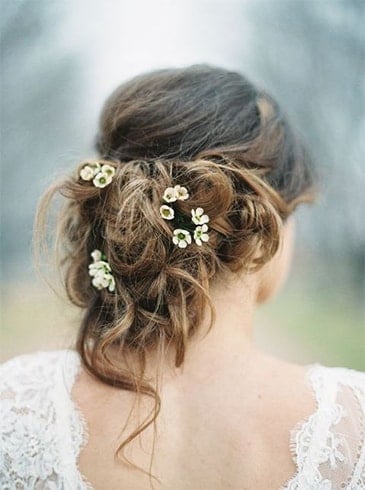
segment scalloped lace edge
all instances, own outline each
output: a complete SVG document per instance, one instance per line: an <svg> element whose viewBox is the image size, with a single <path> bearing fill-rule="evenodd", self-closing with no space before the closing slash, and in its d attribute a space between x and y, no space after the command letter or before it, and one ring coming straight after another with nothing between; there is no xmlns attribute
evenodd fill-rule
<svg viewBox="0 0 365 490"><path fill-rule="evenodd" d="M79 459L81 451L88 444L89 438L89 428L85 417L77 403L72 396L72 389L77 379L81 372L81 358L77 351L71 349L67 351L66 358L70 351L75 358L75 368L68 380L67 391L71 410L74 417L76 427L75 428L76 432L81 435L81 443L75 452L76 456L75 462L75 466L78 482L81 486L82 490L95 490L94 486L91 483L81 471L79 467ZM67 369L63 369L64 374ZM63 363L63 368L66 366Z"/></svg>
<svg viewBox="0 0 365 490"><path fill-rule="evenodd" d="M296 423L294 427L290 431L289 448L292 459L296 467L296 471L278 490L289 490L291 485L295 483L302 471L302 467L299 467L298 458L299 449L298 442L298 436L306 432L313 422L319 415L321 407L316 385L314 381L314 375L322 366L319 362L308 364L305 373L305 383L308 388L313 400L315 404L315 409L307 416Z"/></svg>

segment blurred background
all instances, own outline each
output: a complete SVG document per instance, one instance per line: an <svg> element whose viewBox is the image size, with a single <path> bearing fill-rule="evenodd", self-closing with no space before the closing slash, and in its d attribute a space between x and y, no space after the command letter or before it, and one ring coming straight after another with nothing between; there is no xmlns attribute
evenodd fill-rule
<svg viewBox="0 0 365 490"><path fill-rule="evenodd" d="M1 254L1 360L33 350L71 347L81 315L39 279L32 264L32 227L37 201L47 186L58 175L74 167L80 160L94 155L93 141L102 102L119 83L143 71L164 67L206 63L240 71L277 99L306 143L316 162L321 179L322 193L317 205L300 209L297 213L297 248L291 276L280 296L260 309L256 319L257 342L267 351L293 361L304 363L316 361L329 365L340 365L365 370L365 200L364 196L365 152L365 2L360 0L110 0L1 0Z"/></svg>

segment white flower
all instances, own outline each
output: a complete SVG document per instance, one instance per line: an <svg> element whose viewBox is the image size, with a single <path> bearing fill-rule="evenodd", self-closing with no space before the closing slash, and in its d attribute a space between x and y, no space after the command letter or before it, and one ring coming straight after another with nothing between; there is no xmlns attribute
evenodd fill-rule
<svg viewBox="0 0 365 490"><path fill-rule="evenodd" d="M102 188L109 184L115 174L115 169L113 166L106 164L101 165L100 163L96 162L89 162L85 165L84 165L80 172L80 176L83 180L90 181L92 180L94 185L97 187Z"/></svg>
<svg viewBox="0 0 365 490"><path fill-rule="evenodd" d="M89 275L92 277L96 276L99 270L97 263L93 263L88 266L89 271Z"/></svg>
<svg viewBox="0 0 365 490"><path fill-rule="evenodd" d="M174 189L176 198L178 200L185 200L189 198L189 194L186 188L182 186L178 185L175 185Z"/></svg>
<svg viewBox="0 0 365 490"><path fill-rule="evenodd" d="M81 179L86 180L84 181L89 181L93 179L95 174L94 175L94 171L92 167L88 165L86 165L81 169L80 174Z"/></svg>
<svg viewBox="0 0 365 490"><path fill-rule="evenodd" d="M209 236L206 232L208 231L208 226L205 224L201 225L203 226L197 226L194 232L194 239L197 245L201 246L202 244L202 242L206 242L209 240Z"/></svg>
<svg viewBox="0 0 365 490"><path fill-rule="evenodd" d="M192 218L193 223L197 225L202 225L210 221L208 215L204 214L203 215L204 211L203 208L198 207L198 208L194 210L194 209L191 210Z"/></svg>
<svg viewBox="0 0 365 490"><path fill-rule="evenodd" d="M99 289L107 288L109 284L109 279L107 274L103 274L103 272L101 271L97 274L96 274L92 281L93 286Z"/></svg>
<svg viewBox="0 0 365 490"><path fill-rule="evenodd" d="M97 289L103 289L108 286L108 283L104 284L103 285L103 280L104 276L102 274L98 274L92 279L91 284Z"/></svg>
<svg viewBox="0 0 365 490"><path fill-rule="evenodd" d="M84 180L89 181L93 179L100 171L101 169L101 165L97 162L87 162L83 167L80 172L80 177ZM108 164L107 167L109 167Z"/></svg>
<svg viewBox="0 0 365 490"><path fill-rule="evenodd" d="M115 168L112 166L105 164L101 167L101 172L110 176L111 177L113 177L115 174Z"/></svg>
<svg viewBox="0 0 365 490"><path fill-rule="evenodd" d="M96 248L91 254L92 259L93 257L94 262L100 261L102 256L102 255L101 251L97 250Z"/></svg>
<svg viewBox="0 0 365 490"><path fill-rule="evenodd" d="M166 205L162 205L160 208L160 213L163 219L172 220L174 217L174 209Z"/></svg>
<svg viewBox="0 0 365 490"><path fill-rule="evenodd" d="M175 193L175 188L169 187L165 189L163 196L163 200L166 202L173 202L177 200L176 191Z"/></svg>
<svg viewBox="0 0 365 490"><path fill-rule="evenodd" d="M190 245L192 241L191 237L190 232L183 229L175 229L173 232L173 243L181 248L186 248L189 243Z"/></svg>
<svg viewBox="0 0 365 490"><path fill-rule="evenodd" d="M93 180L94 185L99 188L103 188L109 184L112 180L112 176L101 171L97 173Z"/></svg>
<svg viewBox="0 0 365 490"><path fill-rule="evenodd" d="M115 280L111 272L111 268L109 264L106 260L102 260L103 256L102 251L95 249L91 254L93 259L93 263L89 264L88 268L89 270L89 274L92 278L92 285L100 290L106 288L108 288L111 293L115 290Z"/></svg>
<svg viewBox="0 0 365 490"><path fill-rule="evenodd" d="M106 288L108 288L111 293L115 290L115 280L112 274L109 273L102 270L99 270L93 278L92 281L92 285L98 289L100 290Z"/></svg>
<svg viewBox="0 0 365 490"><path fill-rule="evenodd" d="M111 272L111 269L109 264L105 261L98 261L89 265L89 272L90 276L95 276L99 274L100 272L104 274Z"/></svg>

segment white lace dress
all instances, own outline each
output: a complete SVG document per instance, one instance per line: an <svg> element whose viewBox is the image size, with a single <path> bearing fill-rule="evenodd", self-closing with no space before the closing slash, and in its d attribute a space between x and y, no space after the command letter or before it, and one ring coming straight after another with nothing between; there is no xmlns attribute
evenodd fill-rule
<svg viewBox="0 0 365 490"><path fill-rule="evenodd" d="M71 350L38 353L16 357L0 366L0 490L33 490L84 490L93 488L80 474L77 464L79 453L87 438L86 426L81 415L76 408L70 396L72 386L80 366L80 359L77 353ZM308 366L307 379L313 391L317 404L315 412L292 429L290 436L290 448L298 472L279 490L310 490L365 489L365 373L341 367L327 367L316 363Z"/></svg>

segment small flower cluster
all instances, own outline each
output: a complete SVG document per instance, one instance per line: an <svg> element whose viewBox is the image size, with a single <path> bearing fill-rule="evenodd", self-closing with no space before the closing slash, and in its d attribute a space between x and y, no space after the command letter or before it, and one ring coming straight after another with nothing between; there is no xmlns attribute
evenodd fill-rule
<svg viewBox="0 0 365 490"><path fill-rule="evenodd" d="M183 228L174 228L172 242L180 248L186 248L188 244L192 244L192 238L191 234L192 232L195 243L199 246L201 246L203 242L209 241L208 228L209 216L205 214L203 208L199 207L191 210L191 222L196 226L194 231L187 230ZM163 194L163 202L172 203L179 200L186 201L189 197L189 193L185 187L176 184L175 187L168 187ZM169 220L173 220L176 214L174 208L164 203L160 208L160 214L163 219ZM189 227L187 222L185 227L191 228ZM180 221L183 219L180 215Z"/></svg>
<svg viewBox="0 0 365 490"><path fill-rule="evenodd" d="M80 176L82 180L87 181L92 181L95 187L102 188L106 186L111 183L112 179L115 174L115 168L107 163L101 164L98 162L90 162L85 164L82 168L80 172Z"/></svg>
<svg viewBox="0 0 365 490"><path fill-rule="evenodd" d="M91 254L93 261L89 266L89 274L92 278L92 285L96 288L100 290L106 288L112 293L115 289L115 280L111 272L111 268L109 264L106 260L105 256L100 250L95 249Z"/></svg>

